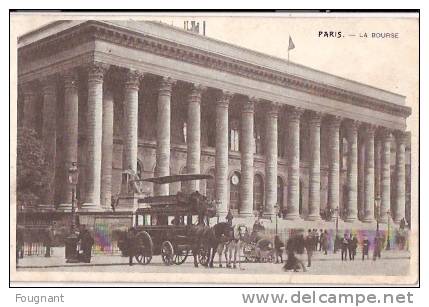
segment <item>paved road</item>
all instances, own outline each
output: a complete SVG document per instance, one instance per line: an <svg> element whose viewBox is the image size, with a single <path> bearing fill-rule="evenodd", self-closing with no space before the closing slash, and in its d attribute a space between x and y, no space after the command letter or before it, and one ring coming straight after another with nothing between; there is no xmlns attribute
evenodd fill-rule
<svg viewBox="0 0 429 307"><path fill-rule="evenodd" d="M183 264L178 266L177 265L167 266L163 264L160 256L154 256L149 265L142 265L136 264L130 267L128 264L128 258L117 256L95 255L90 264L65 264L63 249L55 249L53 257L49 258L32 256L21 259L18 267L18 271L42 271L47 272L51 271L62 272L131 272L154 273L193 273L216 274L222 273L235 274L252 274L265 273L265 274L282 272L282 265L270 263L242 263L242 269L219 268L217 262L214 269L208 269L204 267L194 268L193 263L193 258L189 257L187 261ZM368 260L362 261L359 252L355 261L341 261L341 257L340 253L334 254L330 254L326 256L318 252L314 255L311 268L309 268L308 273L287 273L290 274L312 274L335 275L386 275L399 276L408 274L410 264L409 253L405 251L385 251L382 255L382 259L376 261Z"/></svg>

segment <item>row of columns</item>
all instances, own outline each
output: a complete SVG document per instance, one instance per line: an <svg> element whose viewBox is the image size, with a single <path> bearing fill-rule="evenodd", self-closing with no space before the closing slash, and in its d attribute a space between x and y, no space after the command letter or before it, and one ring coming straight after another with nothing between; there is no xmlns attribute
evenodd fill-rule
<svg viewBox="0 0 429 307"><path fill-rule="evenodd" d="M103 203L106 209L110 208L112 184L113 116L113 94L103 82L107 66L95 63L87 68L88 82L87 120L86 124L87 156L85 199L82 210L100 210ZM358 176L358 134L359 122L328 115L328 121L330 157L329 163L328 208L333 210L340 205L340 125L344 121L348 145L347 194L345 208L345 221L350 222L357 220ZM240 215L253 215L254 143L254 112L256 98L250 98L242 104L241 156ZM216 103L215 193L221 214L227 212L228 194L228 116L231 93L223 92ZM300 122L304 109L287 106L288 147L288 193L286 218L292 220L299 219L300 135ZM124 85L125 129L123 152L123 168L137 172L138 132L138 97L141 74L135 71L128 71ZM174 81L169 78L162 78L157 103L157 139L155 176L165 176L170 174L170 150L171 94ZM273 214L277 202L278 104L268 103L266 115L266 156L265 205L267 213ZM78 86L76 74L71 71L64 74L64 109L66 115L64 119L64 143L66 170L77 160L78 145ZM320 133L322 113L311 111L309 121L310 158L309 177L309 220L320 220ZM201 156L201 94L204 88L194 84L188 98L187 173L199 173ZM372 222L374 218L375 176L374 144L375 126L365 125L364 212L363 222ZM381 128L380 186L381 202L379 220L384 223L390 205L390 159L391 131ZM43 127L43 137L51 161L55 161L55 117L56 95L53 80L47 79L43 85L44 115L48 114ZM403 132L396 132L396 187L397 195L393 215L397 222L405 216L405 138ZM35 126L35 95L28 87L24 87L24 126ZM168 185L154 185L154 195L165 195L169 194ZM71 191L68 186L64 191L63 200L66 207L71 201ZM198 185L191 182L188 189L197 191ZM48 200L53 203L53 197Z"/></svg>

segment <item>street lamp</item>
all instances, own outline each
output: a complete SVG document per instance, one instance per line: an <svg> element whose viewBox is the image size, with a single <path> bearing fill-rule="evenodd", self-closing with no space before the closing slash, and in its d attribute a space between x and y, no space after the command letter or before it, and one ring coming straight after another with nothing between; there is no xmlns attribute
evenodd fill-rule
<svg viewBox="0 0 429 307"><path fill-rule="evenodd" d="M391 246L390 245L390 223L391 213L389 209L387 212L386 211L388 217L387 218L387 225L388 223L387 232L387 237L386 248L384 249L389 250L390 250Z"/></svg>
<svg viewBox="0 0 429 307"><path fill-rule="evenodd" d="M339 213L339 206L337 206L334 210L335 217L336 219L336 223L334 243L334 253L336 253L338 248L337 240L338 236Z"/></svg>
<svg viewBox="0 0 429 307"><path fill-rule="evenodd" d="M374 201L375 202L376 218L376 232L378 236L379 230L379 226L380 210L381 209L380 206L381 199L380 197L376 197Z"/></svg>
<svg viewBox="0 0 429 307"><path fill-rule="evenodd" d="M74 233L75 227L75 219L76 221L75 215L76 203L75 205L76 199L76 188L78 181L78 176L79 174L76 162L72 162L72 166L69 168L68 173L68 178L70 185L71 183L72 191L72 197L71 218L72 216L71 225L71 233Z"/></svg>
<svg viewBox="0 0 429 307"><path fill-rule="evenodd" d="M70 228L70 235L66 238L65 247L65 255L67 263L74 263L78 262L77 240L77 236L75 232L75 225L76 219L75 214L76 210L76 188L78 181L78 170L76 162L72 162L72 166L68 170L68 179L70 184L72 188L71 221Z"/></svg>
<svg viewBox="0 0 429 307"><path fill-rule="evenodd" d="M276 226L275 230L276 232L276 236L278 233L278 217L280 208L278 204L277 203L274 207L276 216L275 218Z"/></svg>

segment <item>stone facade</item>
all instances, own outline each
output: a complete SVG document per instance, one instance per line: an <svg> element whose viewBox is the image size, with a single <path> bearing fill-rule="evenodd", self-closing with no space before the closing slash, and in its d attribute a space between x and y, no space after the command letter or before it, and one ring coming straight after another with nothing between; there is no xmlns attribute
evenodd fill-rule
<svg viewBox="0 0 429 307"><path fill-rule="evenodd" d="M404 97L303 67L161 24L150 22L122 22L70 21L56 23L21 38L19 45L18 79L20 92L19 125L41 130L50 158L56 171L52 191L45 201L59 210L68 210L72 191L64 186L68 167L73 162L78 161L80 175L78 197L81 211L111 211L111 197L123 193L127 183L123 172L128 169L143 178L188 173L214 174L214 183L156 185L145 183L142 190L148 195L163 195L198 189L220 203L219 211L224 214L231 208L236 216L249 217L261 209L266 216L275 215L277 209L286 220L329 220L337 214L346 222L386 222L389 213L397 224L405 217L409 179L406 175L406 119L412 111L404 105ZM43 97L43 114L38 118L36 103L39 94ZM224 51L222 57L203 48L206 43ZM37 82L43 82L42 92L38 92ZM379 208L374 206L377 198L381 199ZM191 50L184 42L194 44ZM65 120L59 122L56 112ZM163 39L153 36L156 31Z"/></svg>

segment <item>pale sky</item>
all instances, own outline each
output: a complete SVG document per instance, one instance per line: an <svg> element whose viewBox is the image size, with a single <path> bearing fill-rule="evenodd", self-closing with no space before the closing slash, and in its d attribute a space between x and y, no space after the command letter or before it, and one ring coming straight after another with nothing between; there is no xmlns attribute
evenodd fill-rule
<svg viewBox="0 0 429 307"><path fill-rule="evenodd" d="M413 138L417 137L419 62L418 17L375 17L371 18L365 17L354 18L348 17L332 17L328 18L316 17L287 17L281 14L276 17L259 16L223 17L207 16L190 17L182 16L152 16L140 14L135 14L127 17L115 15L101 15L93 16L89 19L115 19L156 20L165 22L183 28L183 20L206 21L206 35L230 43L286 59L289 35L293 38L295 49L290 52L290 60L299 64L397 93L406 96L406 105L413 107L413 114L407 121L407 129L413 130ZM49 22L61 19L88 19L88 16L80 15L31 14L20 15L14 14L11 18L11 39L16 41L16 37L39 27ZM399 39L386 39L358 38L366 32L370 37L372 32L379 32L398 33ZM341 31L345 38L321 38L317 35L319 31ZM348 36L351 33L357 36Z"/></svg>

